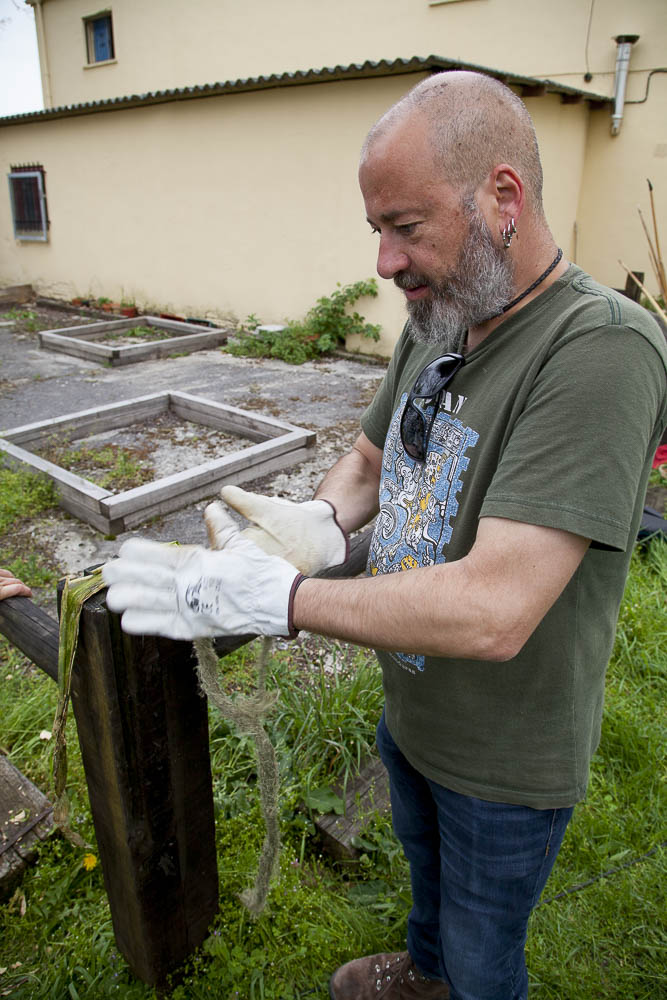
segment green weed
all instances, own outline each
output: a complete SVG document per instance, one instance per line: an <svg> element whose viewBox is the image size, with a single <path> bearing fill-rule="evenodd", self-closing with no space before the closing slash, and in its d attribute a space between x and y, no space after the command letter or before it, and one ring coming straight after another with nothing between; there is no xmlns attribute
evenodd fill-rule
<svg viewBox="0 0 667 1000"><path fill-rule="evenodd" d="M109 444L99 447L91 447L84 444L74 448L55 440L50 440L44 448L40 449L39 454L55 464L87 478L94 478L97 483L105 489L116 490L128 489L152 480L153 469L143 455L130 448L124 448L114 444Z"/></svg>
<svg viewBox="0 0 667 1000"><path fill-rule="evenodd" d="M11 320L20 325L21 328L27 332L35 332L40 329L41 324L36 313L28 308L23 310L16 308L12 308L4 314L4 317Z"/></svg>
<svg viewBox="0 0 667 1000"><path fill-rule="evenodd" d="M139 325L125 330L111 330L105 337L100 338L101 342L111 340L118 341L127 339L139 342L158 341L175 338L178 334L176 332L156 327Z"/></svg>
<svg viewBox="0 0 667 1000"><path fill-rule="evenodd" d="M18 529L31 518L55 508L57 504L57 496L54 485L48 480L28 472L0 469L0 565L32 587L54 587L57 579L57 573L33 546L26 549L24 545L17 551Z"/></svg>
<svg viewBox="0 0 667 1000"><path fill-rule="evenodd" d="M318 357L344 345L348 336L355 334L378 341L380 334L380 326L367 323L358 312L348 312L348 307L364 296L376 297L378 293L375 278L342 287L338 285L336 290L329 296L322 296L309 311L303 321L290 321L284 329L276 331L254 329L260 324L256 316L251 315L238 330L235 339L221 350L237 356L266 357L276 358L291 364L300 364Z"/></svg>
<svg viewBox="0 0 667 1000"><path fill-rule="evenodd" d="M0 469L0 535L4 535L15 522L32 517L57 505L57 497L54 485L49 480L28 472L18 470Z"/></svg>

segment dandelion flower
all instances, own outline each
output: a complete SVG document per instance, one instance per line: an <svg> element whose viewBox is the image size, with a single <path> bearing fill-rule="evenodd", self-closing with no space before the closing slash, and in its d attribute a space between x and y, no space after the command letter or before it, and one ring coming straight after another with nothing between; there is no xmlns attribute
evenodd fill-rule
<svg viewBox="0 0 667 1000"><path fill-rule="evenodd" d="M92 871L96 866L98 862L96 857L93 853L88 853L84 855L82 864L84 869L87 871Z"/></svg>

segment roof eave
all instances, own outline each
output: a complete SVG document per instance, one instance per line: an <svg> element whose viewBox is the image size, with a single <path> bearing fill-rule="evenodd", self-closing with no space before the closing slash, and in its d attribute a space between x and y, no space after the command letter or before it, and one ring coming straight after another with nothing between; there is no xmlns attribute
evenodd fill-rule
<svg viewBox="0 0 667 1000"><path fill-rule="evenodd" d="M587 101L591 107L611 105L613 98L572 87L551 80L531 77L432 55L427 57L374 61L368 60L362 64L353 64L247 78L201 85L170 89L57 107L0 118L0 126L22 124L174 102L294 86L301 86L367 78L392 76L420 72L437 72L450 69L462 69L484 73L508 85L520 88L523 96L541 96L547 94L558 94L564 103Z"/></svg>

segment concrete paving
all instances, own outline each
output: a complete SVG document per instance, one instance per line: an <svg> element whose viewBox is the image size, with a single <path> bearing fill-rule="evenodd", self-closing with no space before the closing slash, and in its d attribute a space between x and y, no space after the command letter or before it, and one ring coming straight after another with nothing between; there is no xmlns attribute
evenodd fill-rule
<svg viewBox="0 0 667 1000"><path fill-rule="evenodd" d="M324 473L355 439L359 429L359 419L384 374L385 365L333 357L295 367L276 360L238 358L216 349L113 368L38 348L37 334L17 332L4 326L0 330L0 432L32 422L58 417L100 405L129 400L154 392L178 389L217 401L273 416L316 431L318 438L312 457L301 465L244 485L248 489L303 500L308 499ZM36 518L31 530L36 548L48 551L62 573L73 573L113 556L126 534L111 540L88 526L64 515ZM136 529L135 533L163 540L204 543L205 535L201 515L206 500L188 509L169 514ZM9 548L5 538L1 548Z"/></svg>
<svg viewBox="0 0 667 1000"><path fill-rule="evenodd" d="M38 348L36 335L17 334L5 328L0 330L0 431L38 420L48 419L91 407L130 399L153 392L178 389L237 406L257 409L257 399L266 399L268 407L280 411L280 416L297 424L325 427L358 411L360 399L366 399L368 387L377 383L384 368L359 361L328 359L297 366L264 359L236 358L217 349L197 352L185 356L142 362L120 368L111 368Z"/></svg>

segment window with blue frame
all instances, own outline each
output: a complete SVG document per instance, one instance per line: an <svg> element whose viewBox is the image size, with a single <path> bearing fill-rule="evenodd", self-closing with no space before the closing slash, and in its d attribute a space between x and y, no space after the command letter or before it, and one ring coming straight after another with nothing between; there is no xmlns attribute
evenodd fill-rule
<svg viewBox="0 0 667 1000"><path fill-rule="evenodd" d="M91 64L113 60L115 55L113 36L112 16L110 11L105 11L85 20L88 64Z"/></svg>

